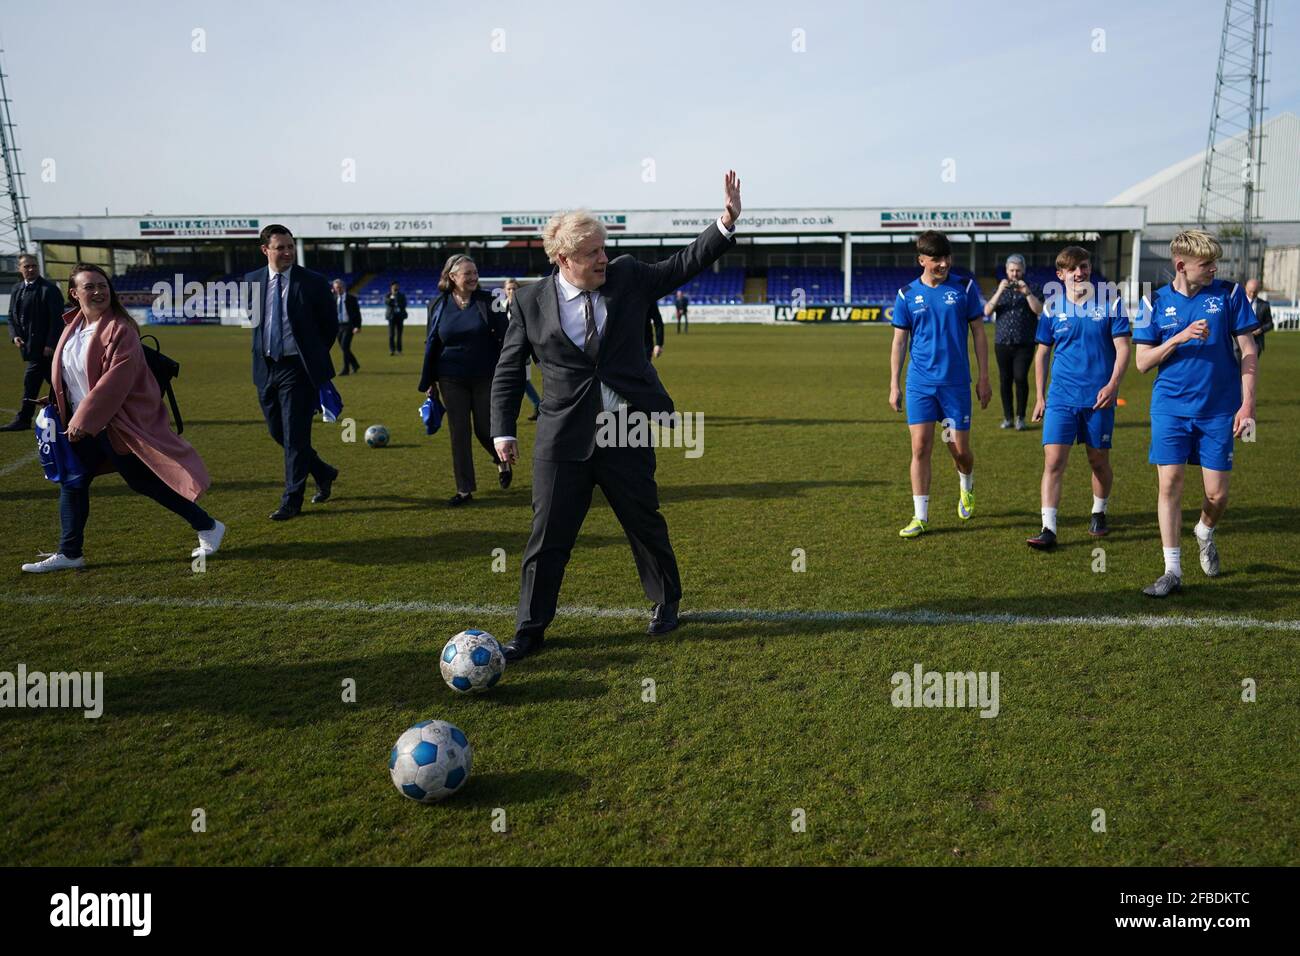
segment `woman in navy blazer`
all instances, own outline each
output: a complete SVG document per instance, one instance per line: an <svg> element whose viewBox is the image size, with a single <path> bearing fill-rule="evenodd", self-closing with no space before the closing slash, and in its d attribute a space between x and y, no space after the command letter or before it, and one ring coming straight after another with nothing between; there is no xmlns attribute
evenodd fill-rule
<svg viewBox="0 0 1300 956"><path fill-rule="evenodd" d="M478 267L468 255L452 255L443 267L439 283L440 295L429 303L424 361L419 389L431 397L439 397L446 408L451 440L456 495L447 502L453 507L470 503L476 484L472 447L474 438L488 452L498 469L500 487L508 488L512 478L511 466L498 459L490 430L490 402L492 379L507 326L506 311L494 309L494 296L478 287Z"/></svg>

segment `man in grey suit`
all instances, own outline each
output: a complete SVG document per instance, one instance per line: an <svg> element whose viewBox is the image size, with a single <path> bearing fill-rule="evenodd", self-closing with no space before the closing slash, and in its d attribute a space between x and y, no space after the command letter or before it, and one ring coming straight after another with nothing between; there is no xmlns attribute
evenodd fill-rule
<svg viewBox="0 0 1300 956"><path fill-rule="evenodd" d="M331 285L338 322L338 340L341 348L343 363L343 369L340 375L347 375L354 371L359 372L360 366L351 349L351 345L354 335L359 333L363 324L357 296L347 292L344 282L340 279L334 279Z"/></svg>
<svg viewBox="0 0 1300 956"><path fill-rule="evenodd" d="M1261 356L1264 350L1266 333L1273 330L1274 326L1271 317L1271 307L1268 301L1258 297L1261 284L1259 280L1252 278L1247 281L1243 287L1250 305L1259 323L1253 334L1257 351L1257 356ZM1233 343L1235 352L1239 363L1241 358L1239 347L1234 337Z"/></svg>
<svg viewBox="0 0 1300 956"><path fill-rule="evenodd" d="M513 464L519 457L516 426L524 389L526 359L532 354L542 372L546 400L542 403L534 452L532 531L522 559L521 588L514 639L505 646L506 660L518 660L542 648L545 630L555 615L563 574L596 486L600 486L628 537L644 592L653 605L649 634L665 634L677 628L681 583L665 520L659 511L653 447L612 447L597 443L598 416L627 404L629 412L672 413L673 404L645 352L647 306L704 270L731 248L741 207L739 178L730 170L724 179L725 211L688 246L664 261L649 264L624 255L610 261L605 253L606 229L597 219L583 211L556 214L543 229L544 248L557 273L518 290L511 305L509 325L493 379L491 425L498 457Z"/></svg>

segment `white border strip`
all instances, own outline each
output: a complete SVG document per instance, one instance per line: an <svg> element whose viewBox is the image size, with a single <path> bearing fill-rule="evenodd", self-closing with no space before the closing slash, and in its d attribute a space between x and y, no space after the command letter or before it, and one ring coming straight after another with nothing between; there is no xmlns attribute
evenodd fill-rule
<svg viewBox="0 0 1300 956"><path fill-rule="evenodd" d="M1129 616L1041 616L1006 614L955 613L920 609L911 611L871 610L858 611L734 609L689 610L682 615L684 621L731 622L881 623L903 625L949 625L954 624L1039 627L1078 626L1120 628L1252 629L1300 632L1300 620L1267 620L1236 616L1139 615ZM416 601L379 602L326 600L284 601L230 598L188 598L90 595L22 594L0 592L0 604L51 606L105 606L267 611L290 613L396 613L462 615L478 618L515 615L516 606ZM559 610L559 616L572 618L623 619L648 618L650 608L607 608L572 606Z"/></svg>
<svg viewBox="0 0 1300 956"><path fill-rule="evenodd" d="M30 463L34 463L38 461L38 457L37 452L33 450L21 458L12 461L0 467L0 477L5 476L19 470Z"/></svg>

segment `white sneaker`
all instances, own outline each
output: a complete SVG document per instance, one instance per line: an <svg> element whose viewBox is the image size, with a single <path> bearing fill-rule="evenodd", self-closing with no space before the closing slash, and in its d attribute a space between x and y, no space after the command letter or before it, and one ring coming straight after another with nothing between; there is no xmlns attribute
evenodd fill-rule
<svg viewBox="0 0 1300 956"><path fill-rule="evenodd" d="M216 519L212 529L198 532L199 547L192 551L192 556L197 557L201 555L207 556L217 552L227 529L223 523Z"/></svg>
<svg viewBox="0 0 1300 956"><path fill-rule="evenodd" d="M1200 566L1207 577L1217 577L1220 572L1220 560L1213 536L1207 539L1201 539L1198 535L1197 539L1199 550Z"/></svg>
<svg viewBox="0 0 1300 956"><path fill-rule="evenodd" d="M69 558L61 553L55 553L44 557L41 561L23 564L21 568L22 572L41 573L69 569L80 569L85 567L85 557Z"/></svg>

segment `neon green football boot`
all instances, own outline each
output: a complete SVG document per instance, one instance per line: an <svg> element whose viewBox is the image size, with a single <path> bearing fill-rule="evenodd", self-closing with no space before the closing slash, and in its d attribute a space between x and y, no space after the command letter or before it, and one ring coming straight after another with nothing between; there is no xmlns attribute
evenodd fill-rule
<svg viewBox="0 0 1300 956"><path fill-rule="evenodd" d="M913 517L909 524L898 532L901 538L914 538L919 536L928 531L928 523L917 518Z"/></svg>
<svg viewBox="0 0 1300 956"><path fill-rule="evenodd" d="M974 510L974 497L972 491L961 490L957 510L958 517L963 520L968 520L973 516Z"/></svg>

